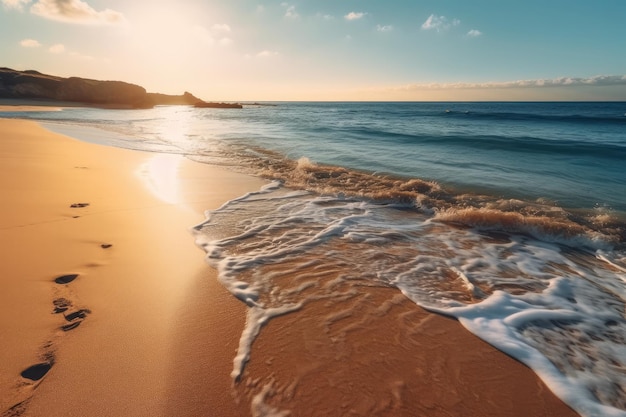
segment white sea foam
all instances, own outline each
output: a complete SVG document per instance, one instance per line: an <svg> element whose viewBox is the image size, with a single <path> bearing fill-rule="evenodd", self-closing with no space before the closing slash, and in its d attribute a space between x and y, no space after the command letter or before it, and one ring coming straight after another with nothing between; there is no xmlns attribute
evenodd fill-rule
<svg viewBox="0 0 626 417"><path fill-rule="evenodd" d="M230 376L235 380L239 380L243 372L245 365L249 359L251 347L254 340L258 335L262 326L266 324L271 318L275 317L295 311L301 308L301 304L292 304L274 308L264 308L258 305L252 305L248 310L246 318L246 324L241 336L237 353L233 361L233 370Z"/></svg>
<svg viewBox="0 0 626 417"><path fill-rule="evenodd" d="M272 390L272 384L266 384L263 388L258 394L253 397L251 404L251 413L252 417L287 417L291 415L291 412L288 410L279 410L271 406L266 403L266 398L271 394Z"/></svg>
<svg viewBox="0 0 626 417"><path fill-rule="evenodd" d="M617 416L626 414L626 363L626 321L624 317L624 253L609 250L593 253L585 246L568 246L506 231L484 231L442 223L419 211L341 197L319 196L300 191L292 192L275 185L232 201L208 215L208 221L197 227L198 241L207 251L209 261L218 268L220 279L230 291L249 306L247 322L234 363L233 378L241 378L254 339L270 318L301 308L308 300L349 295L356 284L394 286L416 303L432 311L457 317L466 328L493 345L530 366L558 396L584 416Z"/></svg>

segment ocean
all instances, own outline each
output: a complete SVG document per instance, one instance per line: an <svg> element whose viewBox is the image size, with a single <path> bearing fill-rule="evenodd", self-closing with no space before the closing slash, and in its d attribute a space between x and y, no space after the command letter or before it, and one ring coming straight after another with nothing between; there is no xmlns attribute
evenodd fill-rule
<svg viewBox="0 0 626 417"><path fill-rule="evenodd" d="M553 392L583 416L626 416L626 103L343 103L291 102L246 106L241 110L207 109L167 105L147 110L114 110L71 108L56 112L0 113L0 117L35 119L51 130L92 142L153 152L181 154L196 161L221 165L268 179L267 186L206 213L206 220L192 228L197 244L207 252L207 261L218 270L221 283L249 306L247 328L241 339L232 375L237 380L243 371L255 336L269 319L299 309L311 299L340 297L358 285L394 287L422 308L456 318L471 332L532 368Z"/></svg>

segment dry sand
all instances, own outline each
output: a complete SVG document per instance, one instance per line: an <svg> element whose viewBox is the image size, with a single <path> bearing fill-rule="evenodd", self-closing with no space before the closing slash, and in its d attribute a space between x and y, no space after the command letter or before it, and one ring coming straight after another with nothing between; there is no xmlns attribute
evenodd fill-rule
<svg viewBox="0 0 626 417"><path fill-rule="evenodd" d="M173 338L181 325L177 318L196 282L215 282L215 274L204 262L202 252L196 248L188 228L202 220L202 215L189 207L216 208L226 200L260 187L260 181L184 160L178 175L178 183L193 185L203 184L202 192L190 193L183 189L179 191L180 202L166 202L155 197L137 174L138 168L154 159L154 155L83 143L48 132L31 122L0 120L0 187L3 203L0 207L0 249L3 254L0 300L0 394L0 413L27 399L25 415L40 416L152 416L165 415L172 364L178 360L172 350ZM20 372L40 362L55 363L39 383L20 378ZM63 314L89 309L79 326L69 331L59 329L68 323ZM230 300L237 308L235 317L229 317L230 309L221 309L214 314L225 322L244 321L239 302ZM53 314L53 300L67 299L72 305L65 313ZM54 283L55 278L67 274L80 274L68 285ZM227 349L222 362L229 363L234 349ZM73 203L89 203L85 208L70 208ZM228 388L230 383L227 372L222 378ZM162 190L169 200L173 190ZM224 388L216 395L229 397ZM240 335L233 334L235 346ZM181 200L193 196L186 204ZM162 177L163 184L172 184Z"/></svg>
<svg viewBox="0 0 626 417"><path fill-rule="evenodd" d="M0 277L0 416L218 416L280 415L279 410L292 410L292 416L351 415L423 416L570 416L577 415L552 395L530 370L473 336L453 320L424 312L393 289L363 287L355 296L340 306L328 301L307 304L301 311L273 319L260 333L241 382L233 385L229 375L245 318L245 306L220 286L187 229L202 220L201 212L258 187L262 181L177 157L167 157L83 143L48 131L29 121L0 120L0 247L3 262ZM79 274L70 283L57 283L54 279L69 274ZM161 190L158 198L145 184ZM349 306L351 314L336 314ZM43 364L19 375L34 364ZM72 208L77 202L89 205Z"/></svg>

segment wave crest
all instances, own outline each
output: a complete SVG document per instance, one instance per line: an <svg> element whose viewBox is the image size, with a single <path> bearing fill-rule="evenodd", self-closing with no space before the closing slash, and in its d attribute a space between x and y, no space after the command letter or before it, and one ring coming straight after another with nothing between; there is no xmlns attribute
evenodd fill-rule
<svg viewBox="0 0 626 417"><path fill-rule="evenodd" d="M448 223L459 224L483 230L494 230L529 235L540 240L564 244L570 246L586 246L595 249L605 249L613 246L616 242L614 238L607 236L571 221L545 216L539 216L525 215L519 212L508 212L490 208L449 208L442 210L437 210L433 220Z"/></svg>
<svg viewBox="0 0 626 417"><path fill-rule="evenodd" d="M517 199L507 199L476 193L460 193L443 187L436 182L417 178L402 178L380 173L370 173L342 167L318 164L306 157L294 161L279 154L265 151L262 156L253 158L248 154L246 160L248 166L257 167L255 173L272 180L279 180L288 188L303 189L324 195L338 195L344 197L367 200L380 204L391 204L418 210L433 217L435 221L451 223L487 230L497 230L529 235L542 240L574 246L580 245L595 249L604 249L623 246L626 241L626 223L608 208L573 212L565 209L547 199L539 199L535 201L525 201Z"/></svg>

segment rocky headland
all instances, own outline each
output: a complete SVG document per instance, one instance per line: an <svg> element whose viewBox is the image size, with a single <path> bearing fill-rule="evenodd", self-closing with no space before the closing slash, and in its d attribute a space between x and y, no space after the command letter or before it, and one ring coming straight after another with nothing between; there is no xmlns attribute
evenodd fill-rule
<svg viewBox="0 0 626 417"><path fill-rule="evenodd" d="M44 74L33 70L19 71L8 68L0 68L0 98L8 99L41 100L65 102L111 108L150 108L156 105L193 105L197 107L228 108L243 108L239 103L216 103L203 101L187 91L181 95L170 95L158 93L148 93L143 87L133 84L120 81L104 81L73 77L67 78Z"/></svg>

